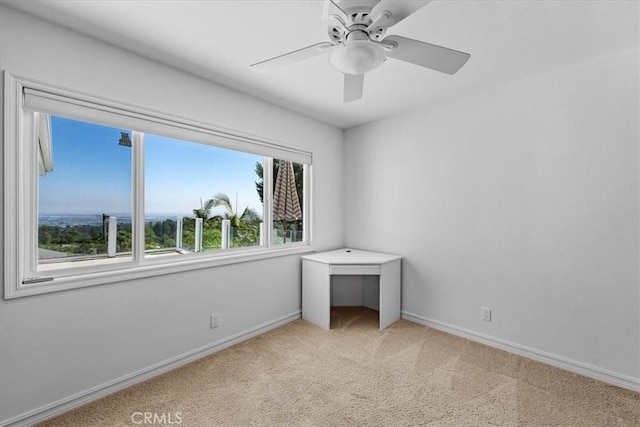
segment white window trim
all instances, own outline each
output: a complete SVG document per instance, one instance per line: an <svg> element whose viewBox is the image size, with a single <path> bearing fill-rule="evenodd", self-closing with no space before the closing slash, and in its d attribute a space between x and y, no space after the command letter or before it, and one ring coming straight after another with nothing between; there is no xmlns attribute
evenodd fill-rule
<svg viewBox="0 0 640 427"><path fill-rule="evenodd" d="M47 277L34 277L23 283L29 268L25 265L26 257L37 260L37 256L24 257L27 249L37 250L37 246L26 242L36 242L29 225L35 223L29 216L36 212L37 200L26 200L26 194L35 194L36 178L22 171L25 160L31 157L32 144L21 144L24 129L23 96L25 88L30 88L39 93L51 94L53 98L68 97L86 103L102 105L106 112L119 114L126 118L129 113L137 120L141 118L160 124L161 129L174 128L171 136L181 139L197 136L196 142L243 151L247 144L256 144L257 153L269 153L269 147L280 153L289 153L285 157L306 158L312 164L313 152L296 148L283 143L141 108L96 98L16 76L4 71L4 78L4 239L4 298L8 299L149 277L198 269L312 252L313 223L312 166L305 164L304 197L303 210L303 242L295 242L280 246L272 246L272 171L269 160L264 166L263 182L266 188L264 223L267 230L265 245L260 247L231 249L223 252L195 254L188 257L168 256L161 259L143 258L144 248L134 247L133 263L127 262L125 267L115 264L111 268L102 265L100 271L85 271L78 269L72 274L53 278ZM133 184L134 200L132 216L139 221L144 214L144 188ZM143 164L136 164L134 182L141 182L144 173ZM144 235L144 228L137 230L132 230L137 236L133 241L141 242ZM237 142L241 146L235 148L218 142L226 140ZM138 162L143 163L142 156L134 156ZM141 137L134 132L133 138ZM145 131L154 132L146 126Z"/></svg>

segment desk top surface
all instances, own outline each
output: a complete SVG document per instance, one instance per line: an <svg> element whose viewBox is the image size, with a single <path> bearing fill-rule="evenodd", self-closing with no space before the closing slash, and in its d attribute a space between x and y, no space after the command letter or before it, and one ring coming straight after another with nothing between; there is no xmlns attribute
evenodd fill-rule
<svg viewBox="0 0 640 427"><path fill-rule="evenodd" d="M372 264L382 264L401 259L400 256L375 252L364 251L354 249L345 248L337 250L302 256L302 259L314 261L329 264L363 265Z"/></svg>

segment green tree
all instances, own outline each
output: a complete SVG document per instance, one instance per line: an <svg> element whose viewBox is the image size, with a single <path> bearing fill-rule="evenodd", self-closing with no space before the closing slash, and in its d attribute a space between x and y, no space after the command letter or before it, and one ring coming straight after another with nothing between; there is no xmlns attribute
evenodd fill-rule
<svg viewBox="0 0 640 427"><path fill-rule="evenodd" d="M52 242L52 234L48 229L41 226L40 229L38 237L39 242L41 246L44 245L50 245Z"/></svg>
<svg viewBox="0 0 640 427"><path fill-rule="evenodd" d="M220 226L217 227L209 226L208 227L204 227L203 232L202 241L203 239L202 246L203 250L213 250L221 248L221 230Z"/></svg>
<svg viewBox="0 0 640 427"><path fill-rule="evenodd" d="M162 221L158 221L151 224L151 227L155 236L155 241L162 247L168 248L171 247L175 247L176 221L171 219L167 219Z"/></svg>
<svg viewBox="0 0 640 427"><path fill-rule="evenodd" d="M116 245L116 250L118 253L123 252L128 252L132 251L132 229L131 224L124 224L119 226L117 230Z"/></svg>
<svg viewBox="0 0 640 427"><path fill-rule="evenodd" d="M159 244L158 239L156 234L153 228L151 223L146 223L145 226L145 249L155 249L159 247L158 242Z"/></svg>

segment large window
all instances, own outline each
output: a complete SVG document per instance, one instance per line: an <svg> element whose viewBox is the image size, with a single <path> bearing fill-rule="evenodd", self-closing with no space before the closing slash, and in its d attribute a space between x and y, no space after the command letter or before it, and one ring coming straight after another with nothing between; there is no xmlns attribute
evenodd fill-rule
<svg viewBox="0 0 640 427"><path fill-rule="evenodd" d="M292 250L303 250L309 243L309 183L311 154L285 145L216 129L208 125L160 115L22 81L6 76L7 101L5 117L11 139L5 140L5 194L10 203L5 203L5 298L104 283L111 281L270 256Z"/></svg>

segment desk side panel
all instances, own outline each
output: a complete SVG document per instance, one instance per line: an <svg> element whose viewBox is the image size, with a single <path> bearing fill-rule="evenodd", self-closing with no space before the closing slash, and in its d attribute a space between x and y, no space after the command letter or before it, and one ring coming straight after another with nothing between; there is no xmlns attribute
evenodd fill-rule
<svg viewBox="0 0 640 427"><path fill-rule="evenodd" d="M380 305L379 316L380 330L384 329L401 318L401 259L387 263L383 264L380 277Z"/></svg>
<svg viewBox="0 0 640 427"><path fill-rule="evenodd" d="M302 291L302 318L326 329L330 329L330 282L329 265L309 260L303 259L303 263L302 268L303 272Z"/></svg>

